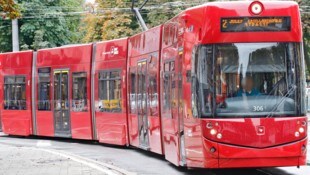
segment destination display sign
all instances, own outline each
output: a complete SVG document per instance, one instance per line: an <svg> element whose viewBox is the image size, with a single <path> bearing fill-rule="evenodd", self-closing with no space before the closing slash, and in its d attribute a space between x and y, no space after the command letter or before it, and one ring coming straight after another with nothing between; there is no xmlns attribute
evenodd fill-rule
<svg viewBox="0 0 310 175"><path fill-rule="evenodd" d="M252 32L283 31L290 31L291 29L291 21L290 17L238 17L234 18L222 18L221 21L221 32Z"/></svg>

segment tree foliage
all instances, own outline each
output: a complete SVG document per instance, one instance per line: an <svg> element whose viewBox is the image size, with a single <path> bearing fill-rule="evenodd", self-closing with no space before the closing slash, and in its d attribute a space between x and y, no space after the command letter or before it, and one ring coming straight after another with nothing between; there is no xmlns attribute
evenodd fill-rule
<svg viewBox="0 0 310 175"><path fill-rule="evenodd" d="M78 35L79 31L77 29L80 20L75 16L71 16L66 12L70 12L74 9L82 7L82 0L43 0L30 0L26 1L21 1L22 12L27 18L20 19L20 42L22 46L21 49L33 49L35 50L48 47L55 47L72 43L79 40ZM41 41L41 43L37 42Z"/></svg>
<svg viewBox="0 0 310 175"><path fill-rule="evenodd" d="M3 18L0 21L0 53L4 51L10 51L12 47L12 43L11 32L12 34L11 27L11 21L7 20L4 19L8 18L11 19L15 19L19 17L21 17L20 9L18 5L12 0L0 0L0 19Z"/></svg>
<svg viewBox="0 0 310 175"><path fill-rule="evenodd" d="M28 49L32 49L36 50L41 48L54 47L73 43L77 43L81 40L80 37L80 32L78 27L80 24L80 15L73 14L76 12L81 12L83 9L84 0L15 0L18 4L22 16L18 19L19 23L19 31L20 45L22 50ZM11 43L12 31L9 20L0 20L1 27L0 34L0 52L4 52L11 51Z"/></svg>
<svg viewBox="0 0 310 175"><path fill-rule="evenodd" d="M306 65L308 78L309 80L310 76L310 1L308 0L296 0L299 4L301 8L301 16L303 32L304 49L305 53L305 60L307 67Z"/></svg>
<svg viewBox="0 0 310 175"><path fill-rule="evenodd" d="M0 20L0 53L3 52L11 51L12 47L12 36L11 21L9 20Z"/></svg>
<svg viewBox="0 0 310 175"><path fill-rule="evenodd" d="M14 1L15 0L0 0L0 11L2 18L6 18L7 17L11 19L15 19L21 16L20 12L19 7Z"/></svg>
<svg viewBox="0 0 310 175"><path fill-rule="evenodd" d="M82 22L81 29L85 31L85 34L82 41L85 42L89 42L101 40L107 40L125 37L133 35L135 30L138 26L136 21L135 21L131 11L127 9L130 7L131 0L96 0L97 6L95 8L92 4L88 4L88 8L90 11L90 13L86 15Z"/></svg>
<svg viewBox="0 0 310 175"><path fill-rule="evenodd" d="M154 9L146 10L147 16L147 23L149 27L153 27L162 24L175 16L187 8L202 4L206 2L210 2L214 0L185 0L181 1L175 0L154 0L150 2L152 2L156 5Z"/></svg>

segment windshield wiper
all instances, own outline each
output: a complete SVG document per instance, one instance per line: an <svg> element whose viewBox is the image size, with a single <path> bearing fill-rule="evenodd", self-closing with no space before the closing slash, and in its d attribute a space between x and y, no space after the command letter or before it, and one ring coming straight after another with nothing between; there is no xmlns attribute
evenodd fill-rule
<svg viewBox="0 0 310 175"><path fill-rule="evenodd" d="M274 113L280 105L284 102L287 97L288 97L293 93L294 93L297 88L296 84L295 86L294 84L287 92L280 100L279 103L278 102L266 117L267 118L271 117L275 114Z"/></svg>

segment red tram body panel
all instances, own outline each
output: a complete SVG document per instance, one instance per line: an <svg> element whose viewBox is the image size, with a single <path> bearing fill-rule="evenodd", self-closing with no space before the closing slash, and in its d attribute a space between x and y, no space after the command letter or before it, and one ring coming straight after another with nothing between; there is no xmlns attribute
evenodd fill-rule
<svg viewBox="0 0 310 175"><path fill-rule="evenodd" d="M11 135L33 135L94 140L108 144L132 146L164 155L167 160L177 166L210 168L301 166L306 164L307 139L308 126L304 101L305 75L301 25L299 10L297 3L289 1L239 1L237 2L214 2L191 8L184 11L164 24L128 38L83 45L69 46L59 48L0 54L0 118L4 132Z"/></svg>
<svg viewBox="0 0 310 175"><path fill-rule="evenodd" d="M160 59L161 37L162 27L158 26L147 31L136 35L129 38L128 45L128 85L128 120L130 144L134 146L160 154L163 154L161 138L161 124L159 96L160 90L159 82L160 76Z"/></svg>
<svg viewBox="0 0 310 175"><path fill-rule="evenodd" d="M2 100L1 107L0 106L3 131L6 133L11 135L28 136L32 134L31 94L31 83L32 63L33 51L23 51L25 52L12 53L8 53L0 54L1 70L0 82L1 86L1 94L0 96Z"/></svg>
<svg viewBox="0 0 310 175"><path fill-rule="evenodd" d="M68 137L79 139L85 139L92 140L92 134L91 105L90 96L91 66L92 44L86 44L88 45L69 46L51 49L40 50L37 54L36 67L36 83L35 85L37 90L36 99L38 99L36 106L36 119L37 135L47 136Z"/></svg>
<svg viewBox="0 0 310 175"><path fill-rule="evenodd" d="M176 165L185 165L184 152L182 149L184 149L184 138L181 139L184 127L183 124L183 114L184 110L183 105L183 99L187 95L183 93L183 89L187 87L182 83L183 77L183 73L184 65L183 61L184 53L184 37L183 33L179 32L179 28L185 28L185 22L179 22L178 17L175 17L165 24L163 25L162 44L161 74L162 75L161 82L161 112L162 122L163 142L165 154L166 159Z"/></svg>
<svg viewBox="0 0 310 175"><path fill-rule="evenodd" d="M117 40L98 43L96 45L96 57L93 63L95 80L94 83L95 115L96 127L95 125L97 138L99 142L118 145L128 145L129 143L128 139L127 112L127 89L126 85L127 63L127 38Z"/></svg>

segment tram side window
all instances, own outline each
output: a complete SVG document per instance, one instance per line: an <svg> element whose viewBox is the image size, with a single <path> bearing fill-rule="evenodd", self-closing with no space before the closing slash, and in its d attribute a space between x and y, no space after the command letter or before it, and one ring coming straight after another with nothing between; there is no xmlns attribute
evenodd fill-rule
<svg viewBox="0 0 310 175"><path fill-rule="evenodd" d="M51 110L50 93L50 68L40 68L42 69L38 69L39 82L38 83L38 110L43 111L47 111Z"/></svg>
<svg viewBox="0 0 310 175"><path fill-rule="evenodd" d="M121 110L121 80L120 71L103 71L99 73L99 108L101 112L120 112Z"/></svg>
<svg viewBox="0 0 310 175"><path fill-rule="evenodd" d="M129 109L130 111L128 112L132 114L136 113L136 108L137 110L136 103L136 83L137 79L136 74L136 68L134 67L135 68L130 68L130 73L129 80L130 84L129 89L130 94L129 95L129 107L130 105Z"/></svg>
<svg viewBox="0 0 310 175"><path fill-rule="evenodd" d="M72 76L73 77L72 80L73 81L72 86L72 111L88 111L87 98L87 73L85 72L80 72L76 73L73 73Z"/></svg>
<svg viewBox="0 0 310 175"><path fill-rule="evenodd" d="M172 61L164 64L164 81L163 79L164 87L164 92L163 96L164 104L163 103L165 111L166 110L170 110L172 106L172 103L175 103L172 100L173 96L172 91L176 88L175 86L175 82L172 80L174 71L175 71L174 61Z"/></svg>
<svg viewBox="0 0 310 175"><path fill-rule="evenodd" d="M4 79L4 109L7 110L26 110L26 89L25 76L5 76Z"/></svg>
<svg viewBox="0 0 310 175"><path fill-rule="evenodd" d="M151 116L157 116L158 114L158 100L157 87L157 83L156 74L154 75L150 75L149 78L149 89L148 93L150 113Z"/></svg>

